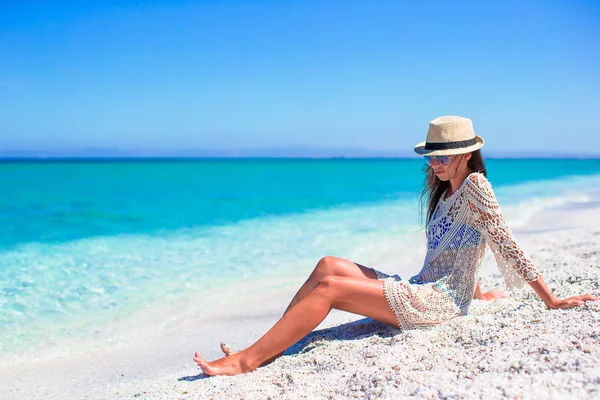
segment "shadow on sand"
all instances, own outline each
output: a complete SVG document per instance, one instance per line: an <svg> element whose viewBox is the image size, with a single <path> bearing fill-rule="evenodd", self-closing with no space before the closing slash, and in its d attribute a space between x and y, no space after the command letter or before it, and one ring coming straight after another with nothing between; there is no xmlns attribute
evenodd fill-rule
<svg viewBox="0 0 600 400"><path fill-rule="evenodd" d="M372 336L387 337L392 337L398 334L400 330L387 325L381 322L368 318L364 318L359 320L324 329L314 331L286 350L283 355L288 356L300 354L309 352L316 348L333 341L340 341L357 340Z"/></svg>
<svg viewBox="0 0 600 400"><path fill-rule="evenodd" d="M200 380L211 378L211 376L206 375L201 372L198 375L188 376L181 377L176 380L181 381L186 381L191 382L195 381Z"/></svg>

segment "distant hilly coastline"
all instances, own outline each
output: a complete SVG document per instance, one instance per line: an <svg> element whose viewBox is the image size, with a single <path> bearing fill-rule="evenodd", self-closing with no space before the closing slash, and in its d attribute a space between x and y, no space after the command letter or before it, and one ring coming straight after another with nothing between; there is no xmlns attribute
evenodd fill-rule
<svg viewBox="0 0 600 400"><path fill-rule="evenodd" d="M5 159L71 158L417 158L418 156L410 150L378 149L367 149L359 147L338 147L334 148L307 146L281 146L272 147L237 149L194 149L161 151L157 150L135 150L129 149L107 148L68 149L58 150L0 150L0 158ZM526 151L492 151L483 153L486 158L600 158L600 153L577 153L534 150Z"/></svg>
<svg viewBox="0 0 600 400"><path fill-rule="evenodd" d="M370 150L358 147L348 147L332 148L305 146L282 146L280 147L248 148L228 149L189 149L160 151L162 150L143 150L107 148L89 148L81 150L50 150L38 151L32 150L0 151L0 157L7 158L13 157L18 158L39 158L43 157L78 158L151 158L155 157L160 158L342 158L393 158L413 156L407 152L400 153L392 150Z"/></svg>

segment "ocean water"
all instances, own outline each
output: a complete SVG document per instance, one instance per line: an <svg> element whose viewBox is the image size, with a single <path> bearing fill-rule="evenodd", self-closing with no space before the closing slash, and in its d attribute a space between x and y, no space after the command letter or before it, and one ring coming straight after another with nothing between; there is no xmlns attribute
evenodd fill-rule
<svg viewBox="0 0 600 400"><path fill-rule="evenodd" d="M80 336L160 303L175 302L191 294L267 278L285 283L287 278L311 268L322 255L338 255L364 264L377 259L377 253L402 247L406 236L420 230L418 200L423 182L423 162L419 159L371 160L341 159L319 160L238 159L204 160L136 160L0 162L0 352L15 352L34 343L41 345L56 342L65 337ZM588 202L600 184L600 160L499 160L487 160L488 176L511 225L524 224L534 212L570 202Z"/></svg>

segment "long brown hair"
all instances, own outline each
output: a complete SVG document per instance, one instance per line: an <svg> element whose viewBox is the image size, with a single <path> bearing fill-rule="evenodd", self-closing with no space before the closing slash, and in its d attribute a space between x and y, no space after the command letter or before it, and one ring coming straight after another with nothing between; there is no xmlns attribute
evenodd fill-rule
<svg viewBox="0 0 600 400"><path fill-rule="evenodd" d="M424 189L420 197L420 221L422 222L424 204L426 201L427 206L426 221L426 227L429 223L435 210L436 206L444 192L451 186L450 181L441 181L430 166L426 165L424 169L426 175L424 183L425 185ZM480 149L471 152L472 156L467 163L468 168L473 172L479 172L487 177L487 172Z"/></svg>

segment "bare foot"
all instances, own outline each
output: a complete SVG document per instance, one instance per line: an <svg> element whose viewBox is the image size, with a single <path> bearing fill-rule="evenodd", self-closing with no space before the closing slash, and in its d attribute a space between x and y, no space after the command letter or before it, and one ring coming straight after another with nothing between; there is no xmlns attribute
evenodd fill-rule
<svg viewBox="0 0 600 400"><path fill-rule="evenodd" d="M224 356L229 356L236 353L235 351L228 346L225 342L221 342L220 345L222 352L226 355Z"/></svg>
<svg viewBox="0 0 600 400"><path fill-rule="evenodd" d="M238 353L230 356L227 356L211 362L205 361L197 351L193 359L205 375L213 376L218 375L235 375L253 371L255 369L242 362L241 358Z"/></svg>
<svg viewBox="0 0 600 400"><path fill-rule="evenodd" d="M220 345L222 351L225 355L226 356L230 356L236 354L237 352L232 349L225 342L221 342ZM276 359L280 357L283 353L281 353L264 362L260 367L265 366L271 363Z"/></svg>

